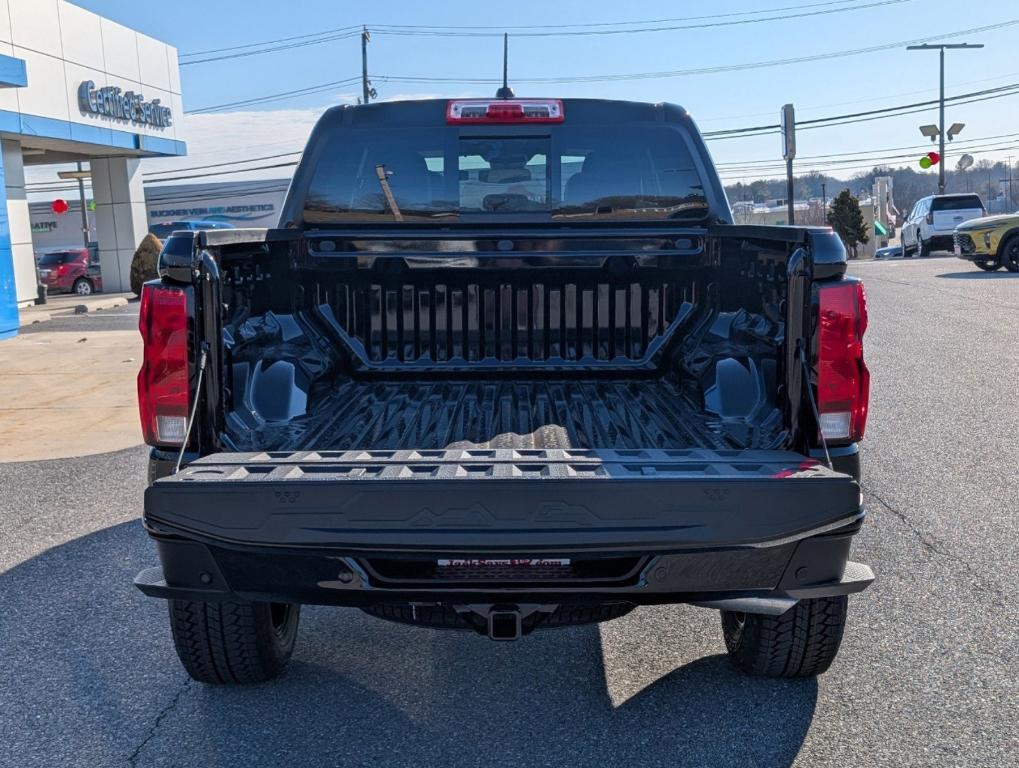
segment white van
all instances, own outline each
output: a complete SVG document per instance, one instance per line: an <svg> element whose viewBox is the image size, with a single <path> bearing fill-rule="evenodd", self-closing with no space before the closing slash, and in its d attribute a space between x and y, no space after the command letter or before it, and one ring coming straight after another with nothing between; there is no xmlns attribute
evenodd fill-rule
<svg viewBox="0 0 1019 768"><path fill-rule="evenodd" d="M952 251L953 245L953 236L956 226L966 221L987 215L982 202L978 194L968 193L927 196L920 199L913 208L902 227L901 240L904 258L916 255L925 256L936 250Z"/></svg>

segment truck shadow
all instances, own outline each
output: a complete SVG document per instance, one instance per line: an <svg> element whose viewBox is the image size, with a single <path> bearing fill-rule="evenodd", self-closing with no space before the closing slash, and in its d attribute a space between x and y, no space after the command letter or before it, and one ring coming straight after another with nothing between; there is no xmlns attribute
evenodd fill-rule
<svg viewBox="0 0 1019 768"><path fill-rule="evenodd" d="M153 561L154 552L137 521L111 527L47 551L0 574L0 654L0 710L5 711L5 750L23 757L19 765L71 763L153 765L508 765L523 762L554 765L615 765L637 760L642 765L789 765L795 759L812 721L817 697L816 681L758 681L735 672L722 654L698 655L705 642L697 627L669 626L671 620L703 613L685 608L644 609L614 623L610 632L591 626L537 633L516 643L496 644L478 636L389 624L352 609L306 608L295 661L284 679L260 686L221 689L189 682L179 666L171 645L165 607L133 590L132 575ZM716 621L712 618L714 648L722 649ZM663 634L659 610L669 612Z"/></svg>
<svg viewBox="0 0 1019 768"><path fill-rule="evenodd" d="M978 280L988 280L1015 279L1019 278L1019 273L1014 273L1002 270L995 272L976 271L968 272L958 272L944 273L937 275L938 278L947 279Z"/></svg>

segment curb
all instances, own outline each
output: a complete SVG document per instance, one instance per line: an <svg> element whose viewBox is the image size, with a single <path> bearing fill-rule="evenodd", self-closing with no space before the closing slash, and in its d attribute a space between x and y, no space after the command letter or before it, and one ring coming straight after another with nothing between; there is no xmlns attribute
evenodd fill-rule
<svg viewBox="0 0 1019 768"><path fill-rule="evenodd" d="M63 307L52 309L40 309L34 307L19 313L19 327L32 325L47 321L55 317L65 317L110 309L128 305L128 298L121 296L113 296L106 299L100 299L74 305L69 304Z"/></svg>

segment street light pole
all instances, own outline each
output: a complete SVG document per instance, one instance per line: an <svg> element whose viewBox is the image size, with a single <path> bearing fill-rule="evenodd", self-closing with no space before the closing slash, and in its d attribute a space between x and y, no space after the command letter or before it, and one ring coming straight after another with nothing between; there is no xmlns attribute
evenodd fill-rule
<svg viewBox="0 0 1019 768"><path fill-rule="evenodd" d="M939 50L940 76L939 122L939 194L944 194L945 190L945 136L946 132L945 119L945 49L975 49L984 48L983 44L958 43L956 44L925 44L908 46L907 50Z"/></svg>
<svg viewBox="0 0 1019 768"><path fill-rule="evenodd" d="M91 241L89 228L84 180L84 175L79 175L77 180L78 184L81 211L82 229L84 244L86 251L89 247ZM77 166L77 170L79 174L83 174L82 163L78 161Z"/></svg>
<svg viewBox="0 0 1019 768"><path fill-rule="evenodd" d="M943 47L939 50L940 68L940 86L939 109L939 155L941 159L938 165L939 169L939 194L944 194L946 185L945 180L945 169L946 165L945 154L945 137L946 131L945 120L945 51Z"/></svg>

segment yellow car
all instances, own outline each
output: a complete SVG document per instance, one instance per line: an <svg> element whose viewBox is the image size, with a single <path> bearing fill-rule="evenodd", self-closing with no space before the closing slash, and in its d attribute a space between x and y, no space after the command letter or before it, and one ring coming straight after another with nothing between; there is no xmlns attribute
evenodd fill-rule
<svg viewBox="0 0 1019 768"><path fill-rule="evenodd" d="M973 262L982 269L993 272L1003 266L1011 272L1019 272L1019 212L1011 214L988 216L967 221L957 227L954 236L954 252L957 257Z"/></svg>

